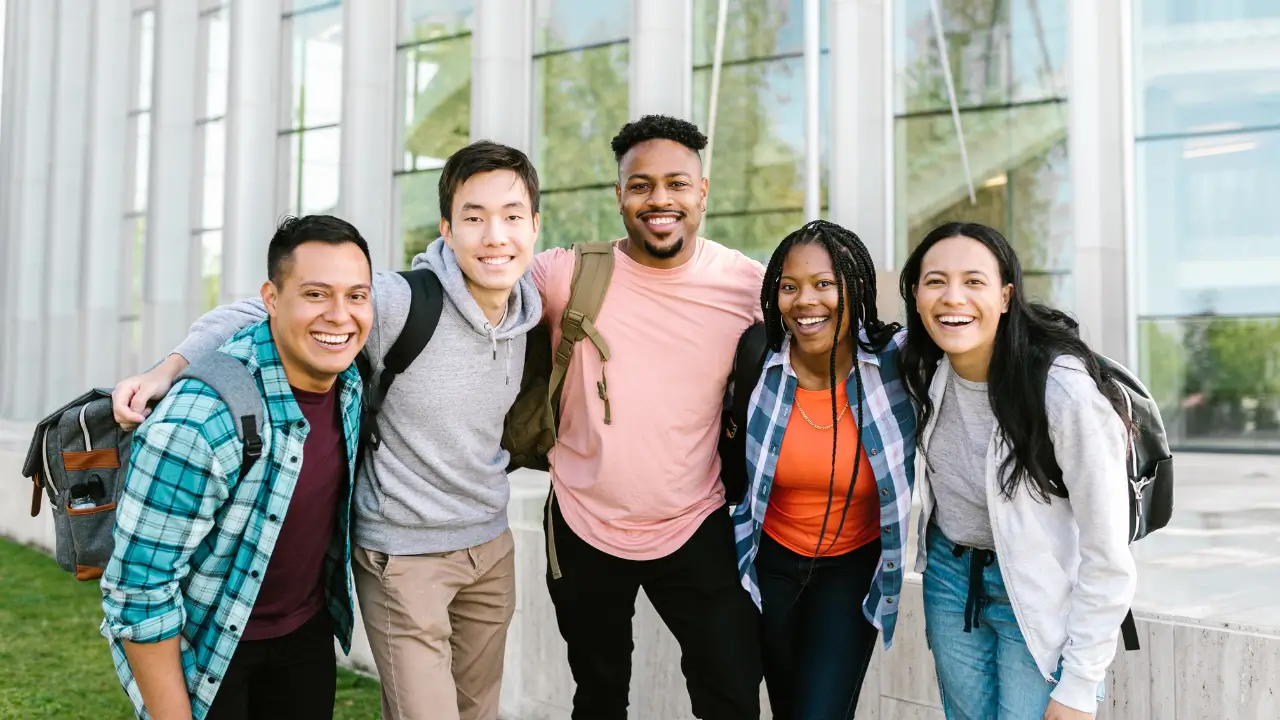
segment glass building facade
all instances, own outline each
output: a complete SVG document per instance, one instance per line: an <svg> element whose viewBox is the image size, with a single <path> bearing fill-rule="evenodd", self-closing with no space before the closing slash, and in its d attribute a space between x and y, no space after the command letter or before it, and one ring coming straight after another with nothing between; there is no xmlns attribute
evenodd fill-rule
<svg viewBox="0 0 1280 720"><path fill-rule="evenodd" d="M6 288L0 416L35 418L59 398L39 390L42 366L72 362L76 377L118 377L148 367L200 311L257 287L258 260L278 216L331 211L353 221L369 236L379 267L401 269L439 233L437 182L447 156L474 139L494 139L521 147L536 161L542 184L542 248L620 236L610 139L625 122L653 111L691 118L713 139L706 236L761 260L811 213L847 224L866 240L880 269L891 274L922 235L944 220L975 220L998 228L1018 247L1034 297L1079 314L1085 327L1106 323L1101 349L1135 368L1159 400L1175 448L1280 453L1280 226L1270 220L1280 176L1280 4L1269 0L1127 0L1117 3L1058 0L730 0L720 28L720 0L520 0L494 4L457 0L93 0L91 21L129 28L119 44L119 138L95 133L84 151L87 166L120 165L113 228L86 222L81 247L112 252L113 293L75 300L113 317L115 330L93 358L19 356L18 329L41 326L41 306L17 300L51 276L47 217L19 210L31 198L55 199L37 171L59 141L37 129L61 113L100 111L89 96L81 107L55 107L46 85L67 51L38 47L73 0L6 0L0 166L5 186L3 246ZM148 236L158 186L190 190L186 239ZM190 98L157 79L157 70L179 61L195 67ZM1114 260L1088 261L1100 233L1123 250ZM153 306L175 293L190 299L169 315ZM55 202L103 205L86 184L81 197L58 197ZM79 71L88 79L109 48L100 46ZM1110 46L1118 61L1101 68L1089 57ZM157 156L156 147L190 147L189 156ZM190 42L159 43L162 32L189 33ZM147 261L167 256L186 265L176 269ZM170 242L190 244L181 255L165 249Z"/></svg>

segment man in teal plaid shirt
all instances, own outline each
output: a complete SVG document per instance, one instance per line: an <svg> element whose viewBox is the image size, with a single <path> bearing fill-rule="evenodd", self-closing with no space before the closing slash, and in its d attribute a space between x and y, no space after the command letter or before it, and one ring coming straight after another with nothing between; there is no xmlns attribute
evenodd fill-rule
<svg viewBox="0 0 1280 720"><path fill-rule="evenodd" d="M260 291L270 319L244 329L219 349L250 369L263 398L262 457L241 476L241 446L227 405L205 383L187 378L176 384L148 417L145 408L131 408L129 416L116 418L127 427L140 422L133 439L130 471L118 505L113 556L103 575L103 635L109 639L117 673L139 717L159 720L267 717L332 718L336 670L334 636L349 653L354 614L350 581L349 519L359 428L362 383L353 363L372 325L371 268L367 244L352 225L329 215L287 219L276 232L268 252L268 279Z"/></svg>

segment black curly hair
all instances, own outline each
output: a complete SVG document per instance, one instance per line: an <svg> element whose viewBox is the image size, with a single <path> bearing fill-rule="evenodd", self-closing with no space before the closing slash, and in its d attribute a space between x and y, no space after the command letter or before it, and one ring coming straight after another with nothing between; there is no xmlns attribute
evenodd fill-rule
<svg viewBox="0 0 1280 720"><path fill-rule="evenodd" d="M774 352L780 352L786 331L778 304L778 296L783 265L792 248L810 244L820 244L831 257L838 291L835 331L835 337L839 338L847 298L852 304L850 335L855 345L873 353L881 351L901 326L896 323L885 323L878 318L876 277L874 265L864 244L855 233L837 224L824 220L814 220L788 235L775 250L766 269L761 294L761 305L765 323L767 343ZM829 363L829 376L832 407L833 433L832 465L826 513L821 528L815 558L822 555L822 546L834 492L834 481L837 452L839 410L836 406L836 357L838 343L833 343ZM854 471L831 547L837 542L845 520L856 482L863 448L859 438L855 448ZM857 428L860 435L864 420L863 388L860 373L854 372L857 395ZM861 338L861 331L865 331L866 339Z"/></svg>
<svg viewBox="0 0 1280 720"><path fill-rule="evenodd" d="M660 115L646 115L638 120L625 124L611 142L616 161L620 163L625 154L636 145L649 140L664 139L679 143L699 154L707 146L707 137L692 123L672 116Z"/></svg>

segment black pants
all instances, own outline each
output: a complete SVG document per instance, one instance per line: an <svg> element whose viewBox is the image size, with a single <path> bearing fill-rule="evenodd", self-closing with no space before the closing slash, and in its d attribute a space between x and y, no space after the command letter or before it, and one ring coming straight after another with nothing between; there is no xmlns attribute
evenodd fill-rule
<svg viewBox="0 0 1280 720"><path fill-rule="evenodd" d="M763 532L755 564L762 601L762 636L764 675L771 708L776 720L838 720L852 718L879 631L863 615L862 607L880 557L879 539L840 556L818 558L810 574L811 559L788 550Z"/></svg>
<svg viewBox="0 0 1280 720"><path fill-rule="evenodd" d="M235 651L206 720L264 720L282 718L301 720L332 720L336 685L336 660L331 617L322 609L317 615L292 633L278 638L241 642Z"/></svg>
<svg viewBox="0 0 1280 720"><path fill-rule="evenodd" d="M759 720L761 676L759 614L739 580L730 517L725 507L709 516L685 545L667 557L646 561L624 560L596 550L575 535L565 524L557 504L552 504L553 522L561 579L546 578L561 634L567 643L569 665L576 684L572 720L626 720L633 648L632 624L638 592L641 587L680 646L682 667L695 716L704 720Z"/></svg>

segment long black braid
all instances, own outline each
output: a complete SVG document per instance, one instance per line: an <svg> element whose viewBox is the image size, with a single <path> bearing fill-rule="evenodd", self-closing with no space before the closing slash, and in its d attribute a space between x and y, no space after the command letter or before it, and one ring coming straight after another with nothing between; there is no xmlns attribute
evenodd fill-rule
<svg viewBox="0 0 1280 720"><path fill-rule="evenodd" d="M783 264L792 248L813 243L820 243L831 257L838 291L835 337L839 339L847 296L853 301L850 333L856 346L873 353L881 351L901 326L896 323L886 324L878 318L876 275L868 250L856 234L840 225L824 220L814 220L788 235L775 250L767 267L762 287L761 304L765 322L767 343L774 352L780 352L787 332L778 305L778 295ZM813 563L822 553L822 546L834 496L834 482L838 443L838 419L836 373L837 342L832 345L829 364L833 438L832 461L827 505ZM854 469L837 528L828 550L834 547L842 530L857 479L862 453L861 436L864 420L863 385L857 367L855 350L854 374L857 393L857 427L859 436L855 446Z"/></svg>

